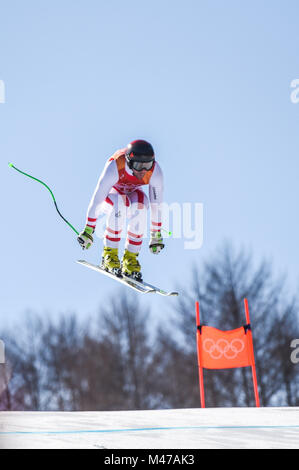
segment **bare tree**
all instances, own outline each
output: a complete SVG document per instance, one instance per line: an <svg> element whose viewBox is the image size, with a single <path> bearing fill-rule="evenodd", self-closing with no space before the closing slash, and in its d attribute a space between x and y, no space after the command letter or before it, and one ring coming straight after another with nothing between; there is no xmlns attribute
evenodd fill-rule
<svg viewBox="0 0 299 470"><path fill-rule="evenodd" d="M84 342L86 331L86 326L79 324L77 318L73 313L69 315L61 315L58 321L55 322L48 320L43 331L41 341L43 345L40 358L46 373L43 392L44 401L46 409L73 410L81 410L82 392L85 389L82 374L82 367L85 355Z"/></svg>
<svg viewBox="0 0 299 470"><path fill-rule="evenodd" d="M1 405L7 409L23 409L28 410L32 409L39 410L43 408L41 396L43 376L43 372L40 357L42 345L40 341L41 338L40 333L42 330L42 323L40 319L32 314L27 313L25 321L17 327L14 328L12 332L5 332L1 335L5 340L7 362L4 367L3 372L6 382L5 390L1 397ZM38 330L39 334L35 334ZM3 403L6 402L6 407Z"/></svg>
<svg viewBox="0 0 299 470"><path fill-rule="evenodd" d="M225 330L233 329L245 324L244 306L243 301L246 296L249 301L259 388L262 405L266 406L271 404L290 405L298 402L298 382L295 378L295 369L289 358L290 332L298 334L298 309L296 299L289 300L284 288L284 279L273 280L271 263L264 261L256 268L253 267L252 255L243 250L236 254L229 244L224 244L215 254L214 258L205 263L200 271L195 265L193 269L193 284L188 290L188 294L180 297L176 317L176 322L172 319L172 330L175 323L178 334L176 340L165 342L165 334L160 336L160 356L169 357L168 369L176 376L175 381L184 385L185 394L177 387L170 391L164 383L163 395L169 406L199 406L199 391L197 397L194 391L198 381L195 330L195 300L199 300L201 313L201 323ZM207 406L253 406L254 400L250 368L213 371L204 370L204 375ZM185 365L173 360L179 357Z"/></svg>
<svg viewBox="0 0 299 470"><path fill-rule="evenodd" d="M153 390L154 372L152 365L152 345L150 344L148 328L149 317L149 313L148 309L142 309L136 298L132 296L122 295L112 298L108 308L106 305L99 319L99 326L102 333L102 342L108 356L112 354L113 360L109 362L109 369L106 373L110 380L114 380L118 385L119 402L118 405L122 409L137 409L154 407L155 398L152 393Z"/></svg>

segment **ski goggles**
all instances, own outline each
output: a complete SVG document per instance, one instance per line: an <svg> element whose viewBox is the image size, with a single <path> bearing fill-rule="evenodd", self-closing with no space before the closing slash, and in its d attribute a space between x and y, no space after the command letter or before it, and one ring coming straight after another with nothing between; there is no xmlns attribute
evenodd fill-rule
<svg viewBox="0 0 299 470"><path fill-rule="evenodd" d="M149 171L153 166L154 162L154 160L153 160L149 162L133 161L131 163L132 169L134 169L136 171L140 171L145 170Z"/></svg>

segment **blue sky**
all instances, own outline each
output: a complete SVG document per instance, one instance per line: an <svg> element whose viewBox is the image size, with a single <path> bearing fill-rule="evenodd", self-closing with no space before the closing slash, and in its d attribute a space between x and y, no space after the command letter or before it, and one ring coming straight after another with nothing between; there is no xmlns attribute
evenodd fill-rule
<svg viewBox="0 0 299 470"><path fill-rule="evenodd" d="M184 250L183 240L169 239L165 250L158 257L150 255L145 242L141 256L144 278L165 288L174 289L180 281L188 285L191 264L195 259L199 264L213 254L225 238L237 248L251 249L258 263L265 256L272 260L277 273L288 271L291 287L299 287L298 250L299 231L298 214L298 127L299 105L291 102L291 81L299 77L298 37L298 1L168 1L75 1L0 1L0 80L4 80L6 89L5 103L0 105L0 122L2 254L0 311L3 323L20 321L28 308L48 316L75 310L81 319L94 312L116 289L115 283L74 263L80 257L98 263L103 244L98 238L91 251L82 253L74 234L57 215L49 193L43 187L8 168L8 162L45 181L53 189L60 211L79 231L83 228L88 204L106 160L114 151L136 138L145 138L153 144L165 177L165 199L167 203L201 202L204 206L203 246L200 250ZM167 313L169 303L177 300L143 296L139 300L158 315Z"/></svg>

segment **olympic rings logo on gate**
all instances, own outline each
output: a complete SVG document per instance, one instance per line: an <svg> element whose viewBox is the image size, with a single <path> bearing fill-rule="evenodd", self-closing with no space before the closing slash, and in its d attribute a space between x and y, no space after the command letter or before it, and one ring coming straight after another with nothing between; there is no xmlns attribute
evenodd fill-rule
<svg viewBox="0 0 299 470"><path fill-rule="evenodd" d="M220 359L223 355L227 359L233 359L237 357L237 355L243 351L245 346L244 342L240 339L234 339L230 342L225 339L220 339L216 342L210 338L206 338L203 342L203 349L209 354L211 358L216 359Z"/></svg>

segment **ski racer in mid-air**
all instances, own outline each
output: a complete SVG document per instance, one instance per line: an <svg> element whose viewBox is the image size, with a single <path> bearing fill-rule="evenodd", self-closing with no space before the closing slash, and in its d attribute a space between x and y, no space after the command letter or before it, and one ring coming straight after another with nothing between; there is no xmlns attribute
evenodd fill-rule
<svg viewBox="0 0 299 470"><path fill-rule="evenodd" d="M163 173L156 159L152 145L144 140L135 140L125 148L118 150L108 160L99 179L88 208L85 229L78 235L78 241L83 249L89 249L93 242L93 235L99 215L103 212L107 215L101 266L107 271L118 276L124 275L142 281L141 267L138 258L146 228L147 212L150 206L151 210L149 250L156 255L165 247L161 233L162 223L162 214L161 205L163 201ZM124 253L121 262L119 258L119 244L126 220L128 220ZM142 191L141 186L149 185L149 197Z"/></svg>

